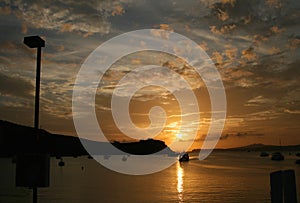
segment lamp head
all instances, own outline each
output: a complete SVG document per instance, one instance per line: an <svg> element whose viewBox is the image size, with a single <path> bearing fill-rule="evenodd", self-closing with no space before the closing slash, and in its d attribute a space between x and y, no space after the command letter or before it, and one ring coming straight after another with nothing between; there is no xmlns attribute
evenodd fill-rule
<svg viewBox="0 0 300 203"><path fill-rule="evenodd" d="M45 47L45 39L44 41L41 37L37 36L27 36L29 37L24 37L24 42L23 40L24 44L25 44L29 47L32 48Z"/></svg>

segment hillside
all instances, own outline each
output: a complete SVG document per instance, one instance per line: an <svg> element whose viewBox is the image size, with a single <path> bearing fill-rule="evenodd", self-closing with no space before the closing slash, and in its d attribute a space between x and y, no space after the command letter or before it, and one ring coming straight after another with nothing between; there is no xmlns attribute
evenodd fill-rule
<svg viewBox="0 0 300 203"><path fill-rule="evenodd" d="M271 145L266 145L259 143L261 144L253 144L245 146L233 148L219 149L214 149L214 151L300 151L300 145L281 146ZM194 149L193 152L197 152L201 150L199 149Z"/></svg>
<svg viewBox="0 0 300 203"><path fill-rule="evenodd" d="M48 153L52 156L75 156L86 155L88 154L82 144L83 143L93 149L92 154L107 154L110 143L99 142L83 139L80 140L78 137L59 135L50 133L44 130L37 130L31 127L24 126L5 121L0 121L0 156L10 156L22 153L39 152L43 152ZM150 140L142 140L138 142L126 143L121 143L117 142L111 143L116 147L121 150L121 152L116 150L108 152L110 154L121 154L123 152L140 155L151 154L160 151L164 149L164 153L171 155L175 153L167 147L163 141L148 139Z"/></svg>

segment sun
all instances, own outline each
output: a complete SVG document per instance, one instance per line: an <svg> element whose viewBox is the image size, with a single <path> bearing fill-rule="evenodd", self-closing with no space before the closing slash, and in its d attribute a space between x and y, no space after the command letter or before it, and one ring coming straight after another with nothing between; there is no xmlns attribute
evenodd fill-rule
<svg viewBox="0 0 300 203"><path fill-rule="evenodd" d="M178 133L177 135L176 133L176 138L178 139L182 139L183 138L183 134Z"/></svg>

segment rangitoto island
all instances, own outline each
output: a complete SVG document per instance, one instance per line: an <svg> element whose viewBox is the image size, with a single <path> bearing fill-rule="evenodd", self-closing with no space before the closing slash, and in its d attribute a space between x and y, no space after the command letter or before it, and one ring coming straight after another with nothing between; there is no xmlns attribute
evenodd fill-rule
<svg viewBox="0 0 300 203"><path fill-rule="evenodd" d="M34 128L16 124L6 121L0 120L0 156L3 157L12 156L25 153L47 153L51 156L78 156L87 155L91 153L95 155L105 155L124 154L126 153L134 155L144 155L156 153L161 154L167 154L170 156L176 156L177 154L169 148L163 141L151 139L134 142L125 143L117 142L108 143L104 142L98 142L85 139L81 139L77 137L53 134L41 129L34 129ZM86 151L82 143L90 149L89 153ZM111 150L111 148L116 148L119 150Z"/></svg>

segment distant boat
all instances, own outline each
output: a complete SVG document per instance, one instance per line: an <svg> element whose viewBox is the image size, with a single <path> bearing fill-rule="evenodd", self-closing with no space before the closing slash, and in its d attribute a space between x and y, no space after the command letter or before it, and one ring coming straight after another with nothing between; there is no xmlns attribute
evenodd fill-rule
<svg viewBox="0 0 300 203"><path fill-rule="evenodd" d="M179 162L185 162L189 161L189 157L188 153L183 153L185 154L181 154L179 157Z"/></svg>
<svg viewBox="0 0 300 203"><path fill-rule="evenodd" d="M280 161L284 160L284 156L279 152L276 152L272 153L272 155L271 160L276 161Z"/></svg>
<svg viewBox="0 0 300 203"><path fill-rule="evenodd" d="M264 151L263 150L260 154L260 157L268 157L269 155L270 154Z"/></svg>
<svg viewBox="0 0 300 203"><path fill-rule="evenodd" d="M65 165L65 161L64 163L63 159L61 159L58 164L60 167L66 166Z"/></svg>

